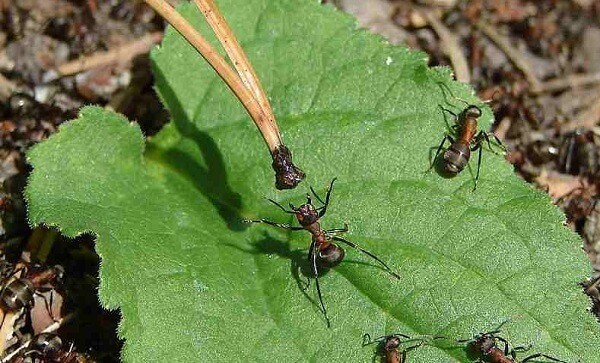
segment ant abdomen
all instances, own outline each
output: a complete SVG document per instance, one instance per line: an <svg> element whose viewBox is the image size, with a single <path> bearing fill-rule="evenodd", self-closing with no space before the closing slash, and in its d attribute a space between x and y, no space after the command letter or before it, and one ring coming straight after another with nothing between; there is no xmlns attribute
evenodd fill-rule
<svg viewBox="0 0 600 363"><path fill-rule="evenodd" d="M383 347L386 352L388 352L399 348L401 341L399 337L395 336L388 336L384 342L384 343Z"/></svg>
<svg viewBox="0 0 600 363"><path fill-rule="evenodd" d="M20 278L9 283L0 294L0 303L4 309L11 311L17 310L26 307L32 306L34 301L34 295L35 289L32 283L27 279Z"/></svg>
<svg viewBox="0 0 600 363"><path fill-rule="evenodd" d="M454 143L443 153L443 168L445 172L452 174L458 174L465 168L469 161L470 157L470 149L469 145L461 143Z"/></svg>
<svg viewBox="0 0 600 363"><path fill-rule="evenodd" d="M345 254L344 249L333 243L330 243L327 247L323 249L318 252L318 256L320 265L327 268L331 268L337 266L344 258Z"/></svg>
<svg viewBox="0 0 600 363"><path fill-rule="evenodd" d="M40 333L33 338L31 342L30 347L35 351L41 353L42 356L47 358L54 359L59 356L62 348L62 342L61 338L57 335L52 333Z"/></svg>

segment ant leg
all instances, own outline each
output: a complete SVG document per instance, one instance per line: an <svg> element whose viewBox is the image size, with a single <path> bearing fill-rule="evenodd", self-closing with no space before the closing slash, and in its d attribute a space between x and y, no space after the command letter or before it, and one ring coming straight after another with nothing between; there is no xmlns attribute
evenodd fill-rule
<svg viewBox="0 0 600 363"><path fill-rule="evenodd" d="M309 256L312 273L313 273L315 280L317 292L322 311L324 315L328 329L331 327L330 322L325 305L323 300L319 282L318 278L317 257L316 246L315 242L312 242L309 251Z"/></svg>
<svg viewBox="0 0 600 363"><path fill-rule="evenodd" d="M325 200L324 204L319 213L319 217L323 217L325 214L330 201L330 199L331 193L333 189L334 183L337 179L338 178L333 178L328 188L326 193Z"/></svg>
<svg viewBox="0 0 600 363"><path fill-rule="evenodd" d="M245 223L263 223L267 224L284 229L290 230L293 231L303 230L305 228L301 227L297 227L286 224L279 223L264 219L258 219L254 220L248 219L243 219L244 224Z"/></svg>
<svg viewBox="0 0 600 363"><path fill-rule="evenodd" d="M345 239L337 236L332 236L332 239L336 241L342 242L346 244L356 250L372 258L381 264L386 271L393 276L398 279L400 279L400 276L396 273L386 264L374 254Z"/></svg>
<svg viewBox="0 0 600 363"><path fill-rule="evenodd" d="M371 340L371 338L370 334L366 333L363 336L363 341L362 345L363 347L371 344L377 341L375 340Z"/></svg>
<svg viewBox="0 0 600 363"><path fill-rule="evenodd" d="M331 234L344 233L348 232L349 229L347 224L345 223L343 228L335 228L324 231L327 233L325 234Z"/></svg>
<svg viewBox="0 0 600 363"><path fill-rule="evenodd" d="M529 345L524 345L513 347L513 351L525 352L526 351L530 350L533 346L533 344L527 344Z"/></svg>
<svg viewBox="0 0 600 363"><path fill-rule="evenodd" d="M505 152L507 152L506 146L503 143L494 133L489 133L494 139L499 147Z"/></svg>
<svg viewBox="0 0 600 363"><path fill-rule="evenodd" d="M284 212L290 214L295 214L295 211L289 211L284 208L281 204L277 202L272 199L268 198L267 200L269 201L278 207Z"/></svg>
<svg viewBox="0 0 600 363"><path fill-rule="evenodd" d="M5 281L6 282L12 278L14 276L24 271L26 271L26 267L22 267L15 270L5 278L3 279L2 284L5 285Z"/></svg>
<svg viewBox="0 0 600 363"><path fill-rule="evenodd" d="M478 149L479 149L477 166L477 170L475 179L473 191L475 191L477 187L479 177L480 173L480 169L482 157L482 148L480 143L477 143L475 147L471 150L474 151Z"/></svg>
<svg viewBox="0 0 600 363"><path fill-rule="evenodd" d="M401 333L396 333L392 335L396 337L401 337L407 339L413 339L409 336Z"/></svg>
<svg viewBox="0 0 600 363"><path fill-rule="evenodd" d="M426 342L425 340L421 340L420 342L414 345L410 346L405 349L404 350L405 353L417 348L418 348L425 344Z"/></svg>
<svg viewBox="0 0 600 363"><path fill-rule="evenodd" d="M504 153L508 152L506 148L502 142L494 133L490 132L480 131L476 136L475 138L480 141L483 137L486 141L489 149L493 152L497 154L497 153L492 147L490 137L493 137L495 141L499 148L501 148Z"/></svg>
<svg viewBox="0 0 600 363"><path fill-rule="evenodd" d="M450 140L451 143L454 143L454 141L450 135L446 134L445 133L444 137L438 147L434 157L431 163L429 169L425 172L430 172L433 168L434 167L439 155L441 150L443 147L444 143L448 140Z"/></svg>
<svg viewBox="0 0 600 363"><path fill-rule="evenodd" d="M48 313L50 318L55 322L57 321L54 316L51 308L53 297L53 292L51 289L50 294L50 302L49 304L48 300L45 295L42 294L36 291L35 294L35 295L39 296L43 299L45 307Z"/></svg>
<svg viewBox="0 0 600 363"><path fill-rule="evenodd" d="M527 357L522 360L521 363L524 363L533 359L542 357L553 361L555 362L566 363L568 363L564 361L542 353L536 353L538 354L534 354Z"/></svg>

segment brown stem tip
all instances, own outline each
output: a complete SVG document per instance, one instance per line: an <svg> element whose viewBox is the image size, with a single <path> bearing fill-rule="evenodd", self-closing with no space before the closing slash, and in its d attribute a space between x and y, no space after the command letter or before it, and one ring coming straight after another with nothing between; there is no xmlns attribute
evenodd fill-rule
<svg viewBox="0 0 600 363"><path fill-rule="evenodd" d="M292 156L290 150L283 144L277 147L272 153L273 162L272 166L275 172L276 181L275 182L276 188L280 190L287 189L293 189L304 179L305 173L299 168L294 165L292 161Z"/></svg>

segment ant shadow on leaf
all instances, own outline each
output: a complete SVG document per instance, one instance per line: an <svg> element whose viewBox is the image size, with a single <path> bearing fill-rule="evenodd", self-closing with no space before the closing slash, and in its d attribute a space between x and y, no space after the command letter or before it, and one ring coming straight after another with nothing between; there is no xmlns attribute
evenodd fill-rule
<svg viewBox="0 0 600 363"><path fill-rule="evenodd" d="M307 292L311 284L311 280L314 278L310 266L307 249L301 248L290 250L290 244L270 236L266 233L263 233L263 237L250 243L250 248L244 248L235 244L225 243L224 245L246 253L257 255L275 255L290 260L290 272L302 294L315 306L320 309L320 305L316 299L310 296ZM367 262L350 259L344 259L343 264L349 264L372 267L386 271L379 266ZM319 278L323 277L329 274L331 268L320 265L318 269Z"/></svg>
<svg viewBox="0 0 600 363"><path fill-rule="evenodd" d="M306 249L297 249L291 250L289 243L276 239L264 233L262 238L251 243L249 248L244 248L237 245L225 243L224 245L244 252L256 255L275 255L290 260L290 273L296 282L298 287L304 296L315 306L320 309L320 306L316 300L307 293L310 286L310 281L313 276L311 271ZM329 269L325 268L319 268L319 277L325 276L329 273Z"/></svg>

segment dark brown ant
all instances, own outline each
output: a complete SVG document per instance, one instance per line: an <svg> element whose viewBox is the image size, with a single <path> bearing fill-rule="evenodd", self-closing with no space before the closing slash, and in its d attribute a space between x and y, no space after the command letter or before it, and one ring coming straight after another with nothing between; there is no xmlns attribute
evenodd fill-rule
<svg viewBox="0 0 600 363"><path fill-rule="evenodd" d="M598 140L600 136L593 130L578 129L565 135L560 147L559 156L559 166L562 171L569 174L577 175L579 174L593 177L597 175L600 170L600 149L598 146Z"/></svg>
<svg viewBox="0 0 600 363"><path fill-rule="evenodd" d="M484 139L492 152L490 137L493 137L499 147L506 151L506 149L499 138L491 132L481 131L477 132L479 119L482 115L482 110L478 106L470 104L462 99L454 97L464 103L468 106L458 115L448 109L442 108L443 111L450 113L455 117L456 123L452 128L457 132L458 136L456 140L447 132L438 147L434 158L428 172L434 167L441 151L446 141L450 141L450 147L443 152L442 157L442 167L445 172L451 175L455 175L461 172L467 165L470 159L471 151L479 151L478 155L477 170L473 190L477 189L477 183L479 178L482 154L482 143Z"/></svg>
<svg viewBox="0 0 600 363"><path fill-rule="evenodd" d="M311 196L307 193L307 203L304 204L297 208L290 203L290 210L286 210L282 205L271 199L268 200L277 206L284 212L295 216L300 225L299 227L279 223L264 219L258 219L254 220L244 219L244 223L264 223L277 227L293 231L306 230L312 235L312 241L309 250L309 262L312 273L315 279L316 287L321 308L329 328L330 322L322 297L318 276L318 267L320 266L328 268L336 266L343 260L345 253L343 249L332 241L336 241L341 242L377 261L388 273L397 278L400 276L394 272L380 259L376 255L337 235L348 231L348 227L323 230L320 225L320 218L324 216L328 207L333 186L337 178L333 178L326 193L325 200L321 199L311 186L310 189L315 198L323 205L317 208L313 205Z"/></svg>
<svg viewBox="0 0 600 363"><path fill-rule="evenodd" d="M42 357L48 361L56 361L59 356L62 352L62 348L63 344L61 339L58 335L51 333L41 333L33 337L28 347L29 349L23 354L24 362L27 358L24 357Z"/></svg>
<svg viewBox="0 0 600 363"><path fill-rule="evenodd" d="M73 343L68 351L64 349L62 338L53 333L41 333L33 337L33 338L29 343L27 348L28 350L17 358L17 362L22 363L33 363L37 362L52 363L64 363L79 362L79 357L84 358L84 356L73 350Z"/></svg>
<svg viewBox="0 0 600 363"><path fill-rule="evenodd" d="M379 337L372 340L368 333L363 336L363 347L371 344L378 343L380 344L380 350L383 354L382 358L382 362L389 363L407 363L406 356L408 352L421 346L426 343L430 339L418 338L413 339L407 335L398 333ZM403 344L409 343L410 342L416 342L416 344L409 346L400 351L398 348Z"/></svg>
<svg viewBox="0 0 600 363"><path fill-rule="evenodd" d="M494 363L525 363L537 358L545 358L553 362L566 363L566 362L542 353L538 353L527 356L523 360L517 361L516 352L521 351L526 351L530 349L532 345L526 346L522 346L512 347L507 340L496 334L501 332L500 328L507 322L504 322L494 330L486 333L479 334L472 339L460 340L457 342L462 343L467 343L468 348L474 353L478 354L478 358L485 362ZM500 349L497 344L498 341L504 343L504 350Z"/></svg>
<svg viewBox="0 0 600 363"><path fill-rule="evenodd" d="M33 307L35 302L35 295L42 297L44 301L46 309L53 320L54 320L51 307L52 303L52 293L49 302L43 294L44 292L53 291L60 282L64 273L64 269L58 265L50 268L40 268L40 266L26 267L18 268L9 275L5 280L11 282L6 283L0 292L0 307L4 313L2 324L7 312L13 312L25 308L29 309ZM22 272L22 276L11 281L9 279ZM51 284L51 287L46 286Z"/></svg>

